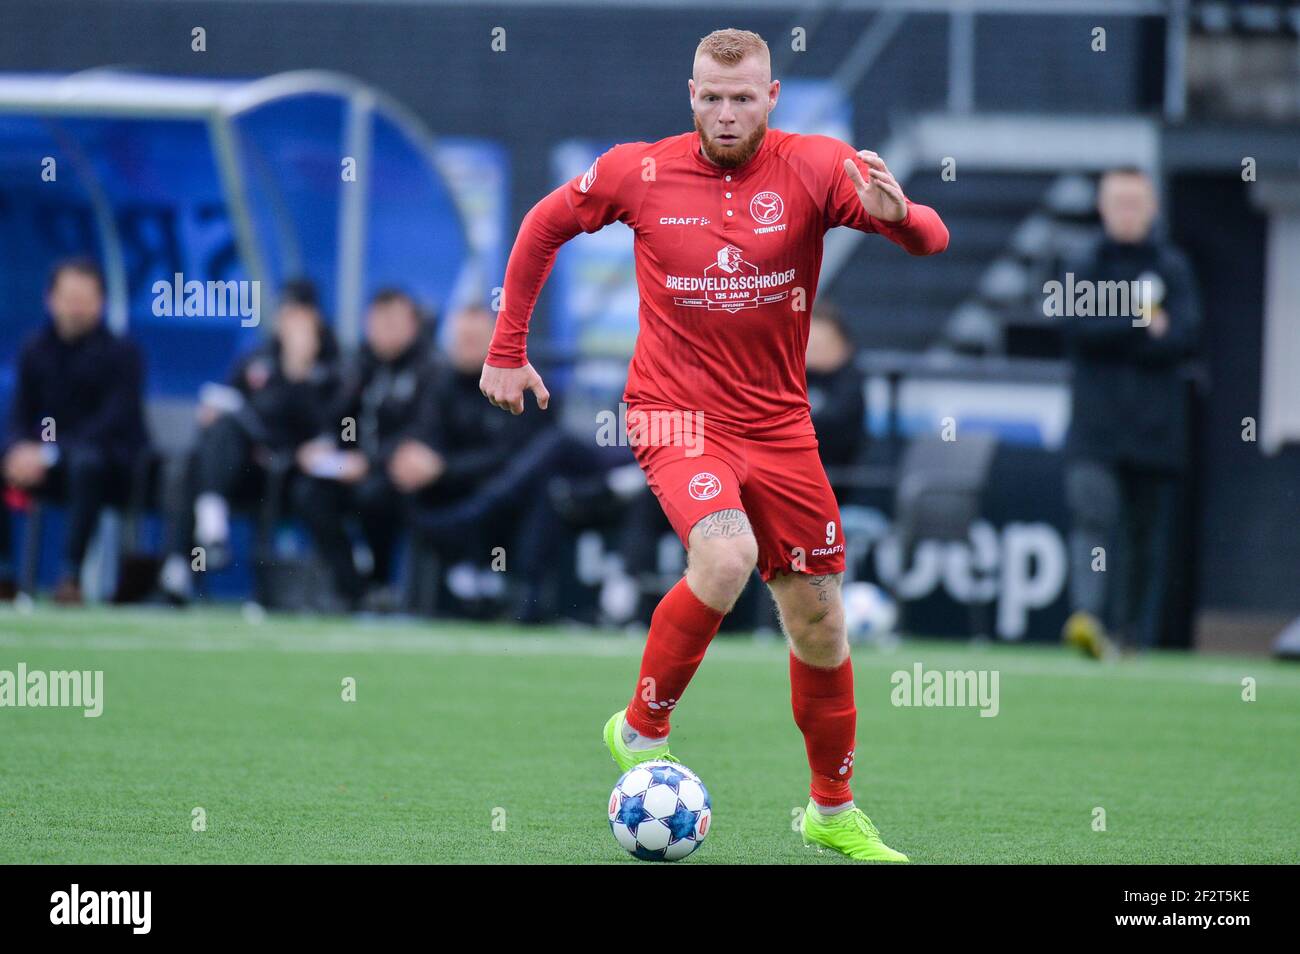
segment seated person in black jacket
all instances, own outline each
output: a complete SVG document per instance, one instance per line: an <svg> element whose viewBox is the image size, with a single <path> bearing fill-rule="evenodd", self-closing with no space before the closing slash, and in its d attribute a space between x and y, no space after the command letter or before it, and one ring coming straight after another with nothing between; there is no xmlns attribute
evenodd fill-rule
<svg viewBox="0 0 1300 954"><path fill-rule="evenodd" d="M478 383L496 320L490 311L476 306L460 310L450 318L449 369L440 378L418 426L423 442L408 440L397 448L389 468L395 483L405 490L424 488L413 501L412 524L449 565L461 564L456 578L470 579L470 568L490 565L498 554L507 556L506 573L482 572L476 578L483 583L517 582L513 596L517 618L532 619L542 612L538 596L552 572L559 520L547 493L548 480L575 460L569 439L556 424L558 412L553 402L547 414L504 415L483 399ZM468 600L501 595L486 591Z"/></svg>
<svg viewBox="0 0 1300 954"><path fill-rule="evenodd" d="M806 351L808 395L822 463L831 476L837 497L843 497L835 469L850 466L858 462L866 442L866 413L863 376L854 363L855 352L851 336L834 304L817 301L811 316L809 337Z"/></svg>
<svg viewBox="0 0 1300 954"><path fill-rule="evenodd" d="M20 353L3 461L4 479L9 485L36 496L67 503L68 511L61 580L55 595L56 602L80 603L79 570L103 506L127 501L134 464L148 444L142 409L143 361L135 344L110 332L104 325L104 280L98 265L91 259L68 259L54 266L47 289L46 306L52 320L27 340Z"/></svg>
<svg viewBox="0 0 1300 954"><path fill-rule="evenodd" d="M192 541L204 549L205 569L217 569L229 560L229 515L232 506L249 507L264 504L270 467L286 467L289 483L300 478L293 461L298 449L321 433L324 415L337 391L337 345L319 310L315 288L306 281L289 282L281 292L272 338L239 360L226 386L206 386L199 408L200 433L187 476L187 490L178 495L183 511L174 515L168 556L160 581L165 592L180 599L189 595Z"/></svg>
<svg viewBox="0 0 1300 954"><path fill-rule="evenodd" d="M296 485L293 494L295 512L309 525L320 554L330 569L336 591L352 607L371 591L369 601L376 609L392 604L389 587L395 541L405 522L406 494L417 492L437 478L437 456L427 444L421 444L416 431L417 417L435 386L438 370L433 358L426 323L416 302L406 293L388 288L373 296L366 315L365 342L343 374L341 391L333 403L320 436L297 450L298 466L309 477ZM398 487L389 470L399 446L405 460L417 454L436 466ZM343 522L350 515L356 516L373 561L364 580L354 563L352 540Z"/></svg>

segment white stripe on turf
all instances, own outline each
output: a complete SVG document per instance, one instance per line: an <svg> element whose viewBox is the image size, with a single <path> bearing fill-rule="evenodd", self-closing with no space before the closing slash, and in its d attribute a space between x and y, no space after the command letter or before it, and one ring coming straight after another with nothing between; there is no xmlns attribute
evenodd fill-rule
<svg viewBox="0 0 1300 954"><path fill-rule="evenodd" d="M464 625L381 621L350 624L336 620L278 619L251 625L234 613L166 616L150 612L39 612L31 616L0 618L0 649L81 651L272 652L316 654L376 653L426 655L640 657L642 640L614 635L599 636L573 630L522 635L496 623L486 632L467 632ZM1056 647L987 645L966 649L909 641L890 654L858 649L854 654L854 668L865 671L909 669L918 660L928 669L995 669L1004 674L1052 677L1240 686L1243 676L1254 676L1262 687L1300 689L1300 674L1284 670L1271 660L1212 658L1166 654L1108 665L1077 658ZM786 650L780 640L720 639L710 647L709 657L771 665L786 660ZM21 634L12 622L39 620L47 629L65 629L64 633ZM99 628L100 633L67 633L72 627Z"/></svg>

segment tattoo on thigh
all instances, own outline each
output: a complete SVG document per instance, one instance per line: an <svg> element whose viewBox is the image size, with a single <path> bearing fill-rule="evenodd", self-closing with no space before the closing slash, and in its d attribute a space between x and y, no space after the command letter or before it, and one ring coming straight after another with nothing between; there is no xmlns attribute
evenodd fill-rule
<svg viewBox="0 0 1300 954"><path fill-rule="evenodd" d="M817 592L817 598L819 602L828 602L834 589L839 586L842 574L829 574L813 576L808 580Z"/></svg>
<svg viewBox="0 0 1300 954"><path fill-rule="evenodd" d="M695 525L704 537L734 537L753 533L745 511L737 509L729 509L715 512L703 518Z"/></svg>

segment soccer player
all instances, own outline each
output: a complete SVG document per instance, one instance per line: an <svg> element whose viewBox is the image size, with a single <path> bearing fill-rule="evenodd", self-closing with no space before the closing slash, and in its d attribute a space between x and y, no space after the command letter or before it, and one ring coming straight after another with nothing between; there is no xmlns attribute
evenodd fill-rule
<svg viewBox="0 0 1300 954"><path fill-rule="evenodd" d="M853 679L839 586L846 561L838 508L819 458L806 390L805 351L826 230L840 225L880 234L918 256L946 249L948 232L933 209L910 202L880 156L827 137L791 134L766 126L779 95L766 43L752 31L716 30L699 43L688 88L696 130L651 143L623 143L608 150L583 174L547 195L525 217L507 264L504 301L479 387L492 404L520 415L527 390L544 410L550 395L526 356L527 321L560 246L580 232L594 232L617 220L633 228L641 326L625 392L630 440L647 481L688 552L687 573L665 596L653 614L638 679L629 704L606 723L604 740L620 769L651 759L668 759L669 717L756 565L774 596L789 644L793 714L805 741L812 776L810 800L801 822L804 841L865 860L906 861L906 856L888 847L849 791L856 749Z"/></svg>

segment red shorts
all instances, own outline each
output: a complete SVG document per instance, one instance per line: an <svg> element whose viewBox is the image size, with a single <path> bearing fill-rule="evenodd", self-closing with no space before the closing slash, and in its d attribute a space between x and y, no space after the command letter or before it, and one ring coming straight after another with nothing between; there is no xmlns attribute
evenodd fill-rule
<svg viewBox="0 0 1300 954"><path fill-rule="evenodd" d="M845 570L845 549L838 505L821 463L811 426L791 437L755 440L708 426L707 417L695 428L691 413L638 405L628 408L628 437L638 462L680 540L687 546L691 529L702 518L721 510L738 509L747 514L758 544L758 571L765 582L780 572L799 572L817 575L840 573Z"/></svg>

